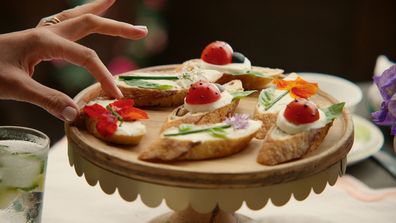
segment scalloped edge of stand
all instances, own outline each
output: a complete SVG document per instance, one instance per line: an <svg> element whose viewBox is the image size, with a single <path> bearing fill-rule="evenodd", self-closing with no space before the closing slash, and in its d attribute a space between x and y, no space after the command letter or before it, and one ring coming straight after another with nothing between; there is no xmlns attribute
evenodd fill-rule
<svg viewBox="0 0 396 223"><path fill-rule="evenodd" d="M113 194L117 191L121 198L130 202L135 201L139 195L142 202L149 207L158 207L164 201L169 208L175 211L180 211L184 210L189 206L199 213L209 213L218 205L221 210L228 212L236 212L242 205L244 201L251 210L259 210L265 207L269 200L276 206L284 206L293 196L296 200L301 201L305 199L310 195L312 191L318 194L322 192L328 184L332 186L336 183L338 176L342 176L345 172L346 164L346 157L318 174L285 183L274 185L254 188L238 189L198 189L167 186L139 181L133 180L116 174L99 167L86 160L77 153L73 147L73 143L69 141L68 152L70 165L73 166L78 176L82 177L83 175L88 184L94 187L99 183L100 187L105 194Z"/></svg>

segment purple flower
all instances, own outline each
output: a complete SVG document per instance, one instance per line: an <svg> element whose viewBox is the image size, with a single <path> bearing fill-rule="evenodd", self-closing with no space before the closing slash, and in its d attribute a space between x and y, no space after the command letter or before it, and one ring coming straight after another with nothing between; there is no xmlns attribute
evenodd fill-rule
<svg viewBox="0 0 396 223"><path fill-rule="evenodd" d="M388 69L384 71L382 75L374 77L374 81L378 88L384 101L382 102L380 110L376 112L372 113L373 120L376 124L381 125L388 125L392 126L391 128L391 132L394 136L396 133L396 76L396 65L394 65Z"/></svg>
<svg viewBox="0 0 396 223"><path fill-rule="evenodd" d="M229 117L224 121L226 124L233 125L231 126L235 129L244 129L248 127L249 121L249 115L245 114L235 114L234 116L230 117Z"/></svg>

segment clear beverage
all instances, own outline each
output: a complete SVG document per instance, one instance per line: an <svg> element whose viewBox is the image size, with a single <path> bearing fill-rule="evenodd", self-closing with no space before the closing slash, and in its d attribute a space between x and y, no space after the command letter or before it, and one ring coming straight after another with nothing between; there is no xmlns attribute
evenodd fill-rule
<svg viewBox="0 0 396 223"><path fill-rule="evenodd" d="M35 130L21 127L0 127L0 223L39 223L41 220L41 215L47 154L48 156L49 141L48 137L41 133Z"/></svg>

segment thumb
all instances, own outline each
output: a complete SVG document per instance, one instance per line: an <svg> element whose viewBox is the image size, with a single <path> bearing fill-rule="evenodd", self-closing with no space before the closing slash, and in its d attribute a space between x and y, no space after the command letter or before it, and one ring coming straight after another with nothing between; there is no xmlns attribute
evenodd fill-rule
<svg viewBox="0 0 396 223"><path fill-rule="evenodd" d="M63 93L54 89L52 89L41 84L30 78L26 78L23 89L20 93L18 99L24 101L32 103L41 107L56 117L64 121L70 122L74 121L77 117L79 113L78 105L73 101L70 97Z"/></svg>

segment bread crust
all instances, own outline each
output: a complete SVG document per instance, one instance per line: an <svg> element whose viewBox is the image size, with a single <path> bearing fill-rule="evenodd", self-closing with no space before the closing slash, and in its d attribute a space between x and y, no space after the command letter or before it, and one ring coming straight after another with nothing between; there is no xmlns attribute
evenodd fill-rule
<svg viewBox="0 0 396 223"><path fill-rule="evenodd" d="M239 75L223 74L223 76L215 83L223 84L233 80L241 80L244 89L247 90L260 90L265 88L270 84L273 79L279 79L284 77L283 72L283 70L279 69L263 68L257 67L253 67L252 70L255 71L264 73L269 75L270 77L271 78L263 77L259 77L251 75Z"/></svg>
<svg viewBox="0 0 396 223"><path fill-rule="evenodd" d="M224 139L204 141L198 141L182 140L162 137L152 144L148 149L144 151L139 155L139 159L147 161L156 161L167 162L181 160L200 160L218 158L228 156L239 152L246 148L249 143L256 133L255 131L250 134L240 138L230 139Z"/></svg>
<svg viewBox="0 0 396 223"><path fill-rule="evenodd" d="M270 129L264 140L263 145L257 157L257 162L264 165L274 165L296 159L300 158L305 155L317 149L327 134L332 124L332 122L321 128L317 129L313 129L292 135L286 135L281 138L274 138L274 135L287 134L281 131L278 127L274 126Z"/></svg>
<svg viewBox="0 0 396 223"><path fill-rule="evenodd" d="M163 107L169 107L182 105L187 94L188 89L178 89L168 90L148 89L133 87L126 87L122 85L118 85L121 91L126 98L132 98L135 102L135 106L140 107L150 106L150 107L154 106Z"/></svg>
<svg viewBox="0 0 396 223"><path fill-rule="evenodd" d="M255 120L259 120L262 121L262 125L255 137L258 139L264 139L267 134L267 132L275 125L277 118L277 114L279 113L271 112L267 112L263 113L259 111L258 105L256 105L256 108L254 112L253 117Z"/></svg>

